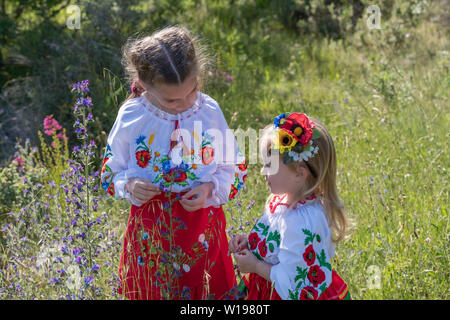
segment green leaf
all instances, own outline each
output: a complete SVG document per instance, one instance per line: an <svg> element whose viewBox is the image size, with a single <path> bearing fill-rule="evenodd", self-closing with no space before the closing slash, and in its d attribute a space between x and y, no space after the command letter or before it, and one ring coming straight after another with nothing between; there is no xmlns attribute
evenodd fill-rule
<svg viewBox="0 0 450 320"><path fill-rule="evenodd" d="M171 186L173 184L170 182L165 181L164 183L163 181L163 186L167 188Z"/></svg>
<svg viewBox="0 0 450 320"><path fill-rule="evenodd" d="M280 235L277 230L274 231L269 233L269 237L268 235L267 241L275 241L278 247L280 244Z"/></svg>
<svg viewBox="0 0 450 320"><path fill-rule="evenodd" d="M162 179L163 175L164 174L159 174L152 182L152 183L156 183L160 181Z"/></svg>
<svg viewBox="0 0 450 320"><path fill-rule="evenodd" d="M269 246L270 253L271 252L275 251L274 250L274 246L272 242L270 242L268 246Z"/></svg>
<svg viewBox="0 0 450 320"><path fill-rule="evenodd" d="M296 282L301 279L301 280L305 281L308 272L308 268L301 268L297 266L296 268L297 272L297 275L294 280Z"/></svg>
<svg viewBox="0 0 450 320"><path fill-rule="evenodd" d="M262 235L267 236L268 231L269 227L267 224L267 226L262 223L259 223L258 225L261 229L262 227L263 232L262 230Z"/></svg>
<svg viewBox="0 0 450 320"><path fill-rule="evenodd" d="M140 150L140 149L148 151L150 150L146 147L140 146L138 146L135 151L136 152Z"/></svg>
<svg viewBox="0 0 450 320"><path fill-rule="evenodd" d="M288 165L290 163L293 161L293 158L288 155L290 154L286 153L285 152L283 159L284 164Z"/></svg>
<svg viewBox="0 0 450 320"><path fill-rule="evenodd" d="M318 256L317 258L321 267L325 267L331 271L332 271L331 264L327 262L327 259L324 248L322 250Z"/></svg>
<svg viewBox="0 0 450 320"><path fill-rule="evenodd" d="M289 299L294 300L298 300L298 298L299 292L297 291L291 292L293 291L289 290Z"/></svg>
<svg viewBox="0 0 450 320"><path fill-rule="evenodd" d="M189 178L191 180L197 180L198 178L195 174L189 171L186 171L186 175L188 179Z"/></svg>
<svg viewBox="0 0 450 320"><path fill-rule="evenodd" d="M306 229L302 229L303 233L307 236L311 236L310 237L312 236L312 232Z"/></svg>
<svg viewBox="0 0 450 320"><path fill-rule="evenodd" d="M327 283L324 282L319 288L319 290L321 291L321 295L327 288Z"/></svg>
<svg viewBox="0 0 450 320"><path fill-rule="evenodd" d="M315 128L313 128L313 132L312 139L316 139L320 137L321 135L319 130Z"/></svg>
<svg viewBox="0 0 450 320"><path fill-rule="evenodd" d="M303 232L306 236L304 243L306 245L310 244L308 243L313 243L315 235L316 234L314 234L310 231L306 229L302 229Z"/></svg>

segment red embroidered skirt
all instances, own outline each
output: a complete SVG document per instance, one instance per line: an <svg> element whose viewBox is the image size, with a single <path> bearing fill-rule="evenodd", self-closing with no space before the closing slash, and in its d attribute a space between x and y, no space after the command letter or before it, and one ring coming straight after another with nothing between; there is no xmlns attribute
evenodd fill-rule
<svg viewBox="0 0 450 320"><path fill-rule="evenodd" d="M231 298L231 291L237 286L231 257L227 255L228 249L228 240L225 232L226 222L222 208L207 207L193 212L188 212L183 208L178 200L183 194L171 193L170 199L164 194L156 196L140 207L132 205L127 228L124 239L119 268L119 276L121 280L121 286L118 291L129 299L191 299L195 300L204 299L224 299Z"/></svg>
<svg viewBox="0 0 450 320"><path fill-rule="evenodd" d="M248 291L247 300L282 300L280 296L277 293L271 282L267 280L255 273L245 275L243 279ZM317 300L350 300L350 294L347 285L337 273L333 269L332 274L332 283L320 296ZM308 297L301 293L299 296L300 299Z"/></svg>

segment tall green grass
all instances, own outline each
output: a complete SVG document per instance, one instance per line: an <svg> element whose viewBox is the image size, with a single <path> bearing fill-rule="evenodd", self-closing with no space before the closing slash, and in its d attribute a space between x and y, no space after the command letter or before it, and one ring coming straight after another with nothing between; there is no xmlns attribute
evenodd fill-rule
<svg viewBox="0 0 450 320"><path fill-rule="evenodd" d="M289 57L282 68L265 68L267 74L259 79L258 89L250 88L237 80L240 93L234 96L217 97L223 108L231 114L239 109L239 119L233 126L261 128L281 112L298 111L321 119L334 137L338 160L338 189L353 225L347 239L337 245L334 267L348 284L354 299L449 299L448 174L449 155L448 150L449 124L449 63L448 40L436 24L425 22L405 35L405 44L397 51L386 49L382 32L372 36L368 45L359 45L356 37L347 41L299 40L274 36L274 45L280 45L280 51ZM260 216L268 189L259 173L259 165L250 166L242 207L229 205L233 215L232 224L241 213L247 221ZM256 205L249 211L245 209L251 198L256 200ZM252 225L243 227L247 233Z"/></svg>

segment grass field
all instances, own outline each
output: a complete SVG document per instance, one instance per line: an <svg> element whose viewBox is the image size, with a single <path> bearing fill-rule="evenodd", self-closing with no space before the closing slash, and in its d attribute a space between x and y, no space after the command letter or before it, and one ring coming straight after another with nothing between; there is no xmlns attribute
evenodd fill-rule
<svg viewBox="0 0 450 320"><path fill-rule="evenodd" d="M449 50L448 31L439 19L431 18L441 10L438 5L430 8L430 14L411 29L396 28L394 20L385 23L381 30L360 29L343 40L300 37L281 31L276 23L263 19L250 26L254 37L241 34L237 27L225 23L227 32L219 32L217 28L199 25L188 19L182 22L195 31L199 31L215 55L216 67L233 76L233 82L218 78L207 83L204 91L218 101L231 128L260 129L271 122L277 114L291 111L304 112L323 121L334 139L338 158L338 188L353 228L345 240L337 244L334 268L348 284L353 299L449 299L450 288L449 284L448 179L449 155L448 151L449 125ZM63 188L32 188L44 174L47 170L52 173L57 185L65 179L57 180L57 170L25 164L26 176L33 175L34 179L23 180L23 175L13 175L16 190L31 190L31 198L22 198L6 211L28 216L20 219L22 231L14 233L14 224L7 213L2 218L3 237L0 264L0 299L56 299L72 296L99 299L116 299L117 273L121 243L129 212L129 202L110 199L102 189L97 193L98 209L87 218L90 222L100 217L103 223L97 225L96 234L103 231L103 237L94 241L100 252L95 259L100 268L85 284L95 286L94 290L74 291L73 286L57 279L58 271L74 262L64 261L55 262L58 256L58 241L47 243L46 252L38 238L33 239L32 233L44 230L49 235L55 227L40 227L37 211L20 210L32 201L49 204L46 208L51 217L64 213L65 204ZM269 190L259 172L261 164L250 165L245 187L236 200L224 206L230 234L250 231L254 221L261 213ZM210 12L199 12L197 19L205 22ZM6 169L1 172L3 180L7 176ZM95 169L100 170L101 160Z"/></svg>

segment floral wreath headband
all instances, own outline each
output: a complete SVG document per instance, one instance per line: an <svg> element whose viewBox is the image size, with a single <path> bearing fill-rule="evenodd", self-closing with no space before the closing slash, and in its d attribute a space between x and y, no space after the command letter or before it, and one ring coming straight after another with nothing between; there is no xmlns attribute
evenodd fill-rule
<svg viewBox="0 0 450 320"><path fill-rule="evenodd" d="M276 117L273 124L276 129L275 137L272 142L272 148L278 150L280 154L284 154L283 161L286 164L291 163L293 161L304 161L309 166L306 162L318 153L319 147L313 144L313 140L318 138L322 135L315 126L315 123L308 118L304 113L295 113L283 113Z"/></svg>

